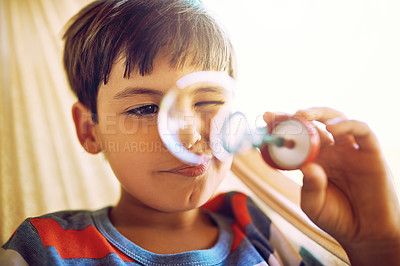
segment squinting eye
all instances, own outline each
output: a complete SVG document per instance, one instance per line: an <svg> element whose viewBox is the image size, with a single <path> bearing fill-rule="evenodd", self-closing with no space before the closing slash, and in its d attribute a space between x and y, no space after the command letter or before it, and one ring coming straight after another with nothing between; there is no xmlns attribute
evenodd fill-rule
<svg viewBox="0 0 400 266"><path fill-rule="evenodd" d="M225 102L221 101L202 101L204 102L199 102L195 104L195 107L206 107L217 106L225 104Z"/></svg>
<svg viewBox="0 0 400 266"><path fill-rule="evenodd" d="M223 101L201 101L203 102L199 102L195 103L194 108L194 109L196 112L205 113L213 113L217 111L220 107L226 103Z"/></svg>
<svg viewBox="0 0 400 266"><path fill-rule="evenodd" d="M126 114L133 116L150 116L154 115L158 113L159 107L156 105L152 104L150 105L146 105L135 108L127 111Z"/></svg>

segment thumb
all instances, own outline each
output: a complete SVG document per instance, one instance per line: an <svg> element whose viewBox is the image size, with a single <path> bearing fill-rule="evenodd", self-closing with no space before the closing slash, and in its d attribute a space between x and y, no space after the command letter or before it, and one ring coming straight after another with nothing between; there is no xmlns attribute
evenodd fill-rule
<svg viewBox="0 0 400 266"><path fill-rule="evenodd" d="M316 222L324 206L326 198L327 180L327 176L325 172L321 166L315 163L310 163L301 168L304 176L303 181L303 185L301 191L301 208L313 222Z"/></svg>

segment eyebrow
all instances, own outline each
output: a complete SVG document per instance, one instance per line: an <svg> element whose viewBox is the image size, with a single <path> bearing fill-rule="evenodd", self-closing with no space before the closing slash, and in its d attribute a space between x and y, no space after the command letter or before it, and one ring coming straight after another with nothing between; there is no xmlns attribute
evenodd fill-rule
<svg viewBox="0 0 400 266"><path fill-rule="evenodd" d="M113 99L116 100L124 99L125 98L132 97L136 95L144 95L142 94L152 95L163 96L164 94L164 93L158 90L151 89L147 88L139 88L133 87L129 87L121 91L114 95Z"/></svg>
<svg viewBox="0 0 400 266"><path fill-rule="evenodd" d="M207 93L207 92L220 93L222 94L221 91L222 90L215 87L210 87L206 86L208 87L204 87L196 89L193 93L196 95L196 94Z"/></svg>

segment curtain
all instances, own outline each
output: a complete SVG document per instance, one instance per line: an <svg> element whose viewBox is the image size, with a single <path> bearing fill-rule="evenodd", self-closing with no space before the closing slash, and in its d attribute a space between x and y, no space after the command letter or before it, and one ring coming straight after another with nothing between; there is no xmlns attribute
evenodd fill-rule
<svg viewBox="0 0 400 266"><path fill-rule="evenodd" d="M103 157L88 155L81 147L75 135L71 112L71 107L75 99L67 84L66 77L62 66L63 28L68 19L80 9L88 0L0 0L0 41L1 45L0 82L1 86L0 97L0 242L3 244L25 217L34 216L57 210L81 208L97 208L113 203L117 200L119 186Z"/></svg>

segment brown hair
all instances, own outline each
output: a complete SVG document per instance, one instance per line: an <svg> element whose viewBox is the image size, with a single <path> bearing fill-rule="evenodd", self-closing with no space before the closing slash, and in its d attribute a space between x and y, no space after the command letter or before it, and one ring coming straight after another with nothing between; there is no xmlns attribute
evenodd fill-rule
<svg viewBox="0 0 400 266"><path fill-rule="evenodd" d="M207 70L227 71L230 76L236 77L236 70L234 52L230 41L225 33L215 20L207 12L198 0L97 0L85 7L72 18L63 37L65 41L64 56L64 65L71 88L80 102L90 109L96 123L98 89L101 82L107 83L107 79L114 61L121 55L126 58L125 78L134 70L143 75L151 74L154 59L161 47L167 47L171 53L170 66L176 68L183 67L186 63Z"/></svg>

